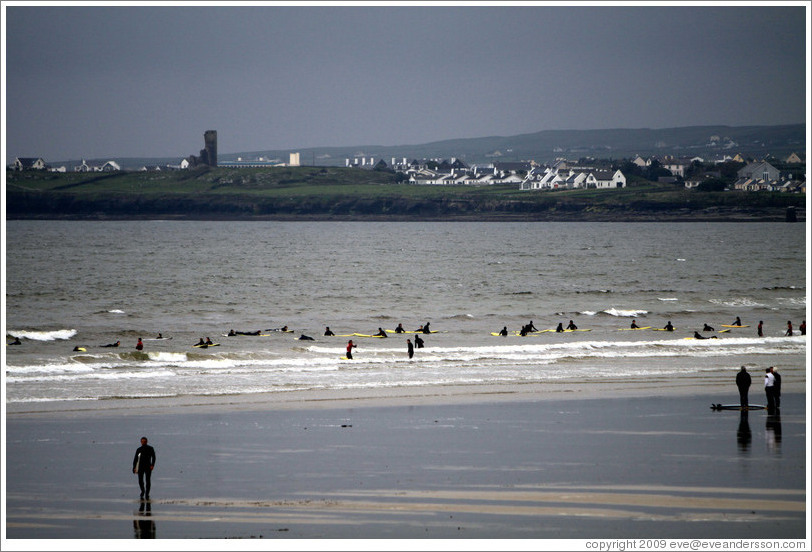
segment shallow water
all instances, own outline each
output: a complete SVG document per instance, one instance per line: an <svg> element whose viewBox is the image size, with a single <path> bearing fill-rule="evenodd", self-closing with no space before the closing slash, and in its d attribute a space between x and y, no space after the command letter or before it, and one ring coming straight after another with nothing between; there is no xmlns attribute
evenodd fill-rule
<svg viewBox="0 0 812 552"><path fill-rule="evenodd" d="M5 347L6 401L22 402L278 392L300 389L368 388L566 381L730 382L741 364L755 373L772 364L789 381L805 381L806 337L784 337L788 319L797 329L806 311L805 234L803 225L776 223L457 223L297 222L190 222L156 221L114 222L7 221L6 334L21 337L22 345ZM422 336L427 344L408 360L405 334L385 339L355 336L394 328L399 322L412 331L428 322L437 333ZM511 335L531 319L540 331L573 321L584 332ZM686 340L707 323L718 331L702 333L718 339ZM353 361L341 360L349 338L357 344ZM262 332L262 336L224 337L229 330ZM748 327L719 333L738 316ZM204 349L192 346L206 336L221 345ZM633 319L650 330L625 331ZM653 331L670 321L677 327L674 332ZM491 336L505 325L512 334L505 338ZM764 320L764 337L756 336L757 321ZM143 352L133 349L139 336L145 339ZM326 325L342 337L323 337ZM294 332L267 331L285 326ZM120 340L119 348L100 347ZM315 341L298 340L303 333Z"/></svg>

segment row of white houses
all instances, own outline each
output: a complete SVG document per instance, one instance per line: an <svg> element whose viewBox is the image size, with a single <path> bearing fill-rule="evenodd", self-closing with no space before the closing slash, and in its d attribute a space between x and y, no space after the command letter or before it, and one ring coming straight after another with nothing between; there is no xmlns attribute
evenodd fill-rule
<svg viewBox="0 0 812 552"><path fill-rule="evenodd" d="M591 188L600 189L626 188L626 178L620 170L598 170L586 168L575 168L563 169L556 167L542 166L532 169L522 181L520 186L520 190L546 190Z"/></svg>

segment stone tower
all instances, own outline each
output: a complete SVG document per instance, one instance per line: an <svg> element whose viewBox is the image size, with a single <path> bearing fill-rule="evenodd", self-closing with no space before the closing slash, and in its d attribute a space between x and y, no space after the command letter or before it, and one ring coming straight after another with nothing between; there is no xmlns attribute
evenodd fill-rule
<svg viewBox="0 0 812 552"><path fill-rule="evenodd" d="M210 167L218 167L217 158L217 130L207 130L204 134L204 142L205 146L204 148L205 154L201 150L201 157L205 155L205 161Z"/></svg>

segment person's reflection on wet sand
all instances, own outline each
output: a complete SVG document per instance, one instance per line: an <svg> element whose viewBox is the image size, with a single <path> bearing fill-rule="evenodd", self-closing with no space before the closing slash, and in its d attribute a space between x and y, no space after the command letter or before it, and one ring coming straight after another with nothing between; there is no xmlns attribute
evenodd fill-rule
<svg viewBox="0 0 812 552"><path fill-rule="evenodd" d="M748 410L742 409L740 415L740 419L737 431L737 439L740 453L745 453L749 452L749 447L752 440L752 434L749 423Z"/></svg>
<svg viewBox="0 0 812 552"><path fill-rule="evenodd" d="M137 539L152 539L156 538L156 529L154 521L148 516L151 516L151 501L147 500L142 500L139 507L138 516L143 516L133 519L134 537Z"/></svg>
<svg viewBox="0 0 812 552"><path fill-rule="evenodd" d="M772 415L768 415L766 420L765 435L768 449L772 452L780 453L781 446L782 434L780 414L778 413Z"/></svg>

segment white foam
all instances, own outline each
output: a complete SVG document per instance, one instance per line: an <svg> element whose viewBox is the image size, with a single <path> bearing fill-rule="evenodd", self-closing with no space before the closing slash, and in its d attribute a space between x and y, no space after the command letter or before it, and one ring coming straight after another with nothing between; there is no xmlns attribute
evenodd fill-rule
<svg viewBox="0 0 812 552"><path fill-rule="evenodd" d="M78 331L74 329L61 329L63 330L45 331L23 330L8 330L7 334L11 336L39 341L43 341L66 340L72 338Z"/></svg>
<svg viewBox="0 0 812 552"><path fill-rule="evenodd" d="M641 309L626 309L628 310L621 309L611 308L601 312L614 316L621 317L637 317L648 313L648 311Z"/></svg>

